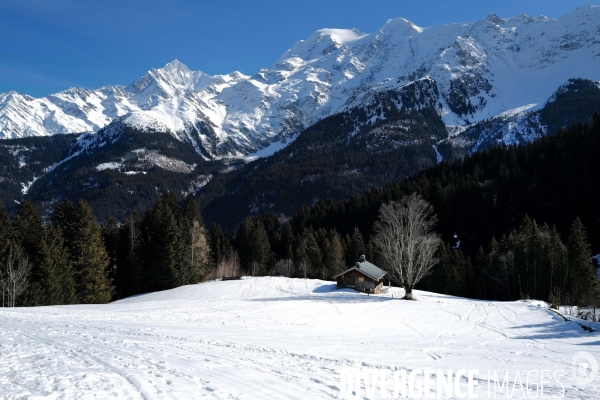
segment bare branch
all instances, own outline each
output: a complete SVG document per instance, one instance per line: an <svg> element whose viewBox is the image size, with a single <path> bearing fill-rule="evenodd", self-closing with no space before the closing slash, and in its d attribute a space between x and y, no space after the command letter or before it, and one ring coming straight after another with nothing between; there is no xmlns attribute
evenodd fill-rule
<svg viewBox="0 0 600 400"><path fill-rule="evenodd" d="M421 279L430 273L433 267L438 261L434 256L441 241L438 235L432 232L437 219L433 212L432 206L415 193L399 201L381 205L379 218L374 227L375 233L374 242L383 262L383 267L390 273L390 278L400 284L405 290L405 299L413 299L412 290Z"/></svg>

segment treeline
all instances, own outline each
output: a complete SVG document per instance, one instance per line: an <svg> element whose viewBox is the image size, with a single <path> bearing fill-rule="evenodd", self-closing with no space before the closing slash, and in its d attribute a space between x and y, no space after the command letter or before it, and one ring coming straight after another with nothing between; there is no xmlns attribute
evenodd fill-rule
<svg viewBox="0 0 600 400"><path fill-rule="evenodd" d="M210 235L210 241L213 252L213 264L219 269L219 265L230 265L231 256L240 261L237 272L252 275L280 275L290 277L317 278L327 280L357 262L362 254L370 256L374 253L366 244L361 233L357 229L351 234L342 236L334 229L329 230L306 228L299 234L295 235L288 221L271 213L266 213L260 216L247 218L232 235L225 235L219 225L213 224ZM225 275L232 274L233 270L225 270Z"/></svg>
<svg viewBox="0 0 600 400"><path fill-rule="evenodd" d="M108 276L109 259L106 253L100 229L87 203L81 201L75 206L66 200L56 205L53 220L46 224L31 202L26 201L21 206L14 221L11 221L3 206L0 210L0 280L3 306L22 305L26 306L83 303L107 303L115 291Z"/></svg>
<svg viewBox="0 0 600 400"><path fill-rule="evenodd" d="M555 226L541 225L526 216L520 227L501 237L499 241L494 237L472 257L464 253L459 246L444 243L437 252L438 262L431 275L421 282L418 289L465 297L500 300L537 299L548 301L554 304L582 305L599 304L598 283L586 232L579 218L575 219L565 241ZM227 237L218 225L213 225L210 240L214 253L213 265L221 266L221 277L238 273L253 275L279 275L291 277L303 277L327 280L357 262L362 254L377 265L381 262L380 256L375 249L370 237L366 240L357 228L343 236L335 228L328 230L321 228L315 230L310 225L295 235L289 222L271 213L267 213L260 216L247 218L231 236Z"/></svg>
<svg viewBox="0 0 600 400"><path fill-rule="evenodd" d="M3 306L29 306L86 303L103 303L135 294L171 288L201 281L210 273L210 251L207 236L197 204L189 198L182 207L173 193L169 192L158 199L153 208L145 212L141 218L135 211L122 224L113 219L100 227L89 205L82 199L76 205L65 199L56 205L50 221L45 221L30 201L24 202L12 222L3 206L0 210L0 282Z"/></svg>
<svg viewBox="0 0 600 400"><path fill-rule="evenodd" d="M458 249L445 244L439 250L438 255L440 260L432 275L422 282L421 289L459 296L487 299L501 300L536 299L548 301L553 305L600 305L599 282L591 259L592 254L584 227L578 218L573 222L570 234L565 243L555 226L540 225L526 216L519 229L512 230L508 236L503 235L499 242L494 236L485 250L481 248L473 259Z"/></svg>

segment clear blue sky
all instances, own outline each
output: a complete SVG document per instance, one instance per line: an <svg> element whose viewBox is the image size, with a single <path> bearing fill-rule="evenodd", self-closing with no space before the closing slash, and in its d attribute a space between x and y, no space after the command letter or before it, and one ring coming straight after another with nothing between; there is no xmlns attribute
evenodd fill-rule
<svg viewBox="0 0 600 400"><path fill-rule="evenodd" d="M491 11L505 18L524 13L534 16L542 14L552 18L559 17L581 5L594 4L589 1L565 0L507 0L497 1L473 0L330 0L272 1L250 0L239 1L217 0L205 1L169 0L0 0L0 93L12 90L40 97L73 86L96 88L106 84L128 84L152 68L157 68L176 58L193 69L213 74L224 74L237 70L250 75L271 64L298 40L305 38L319 28L357 28L366 33L373 33L390 18L404 17L423 27L454 22L468 22L484 18Z"/></svg>

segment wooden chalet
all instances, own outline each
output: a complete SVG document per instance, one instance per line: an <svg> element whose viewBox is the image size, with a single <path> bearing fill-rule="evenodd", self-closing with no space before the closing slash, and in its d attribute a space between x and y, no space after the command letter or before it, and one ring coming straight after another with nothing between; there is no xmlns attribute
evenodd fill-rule
<svg viewBox="0 0 600 400"><path fill-rule="evenodd" d="M337 280L337 288L351 288L366 293L372 293L376 294L381 293L383 286L383 276L387 273L373 264L366 261L364 254L357 263L334 277L333 278Z"/></svg>

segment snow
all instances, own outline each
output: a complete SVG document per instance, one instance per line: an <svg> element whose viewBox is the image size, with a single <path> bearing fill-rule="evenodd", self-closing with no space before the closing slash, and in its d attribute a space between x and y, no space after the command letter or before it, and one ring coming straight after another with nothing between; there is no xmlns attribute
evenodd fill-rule
<svg viewBox="0 0 600 400"><path fill-rule="evenodd" d="M513 118L542 104L570 78L599 79L600 41L594 39L600 27L600 7L588 6L579 8L557 19L522 15L512 18L501 18L494 14L474 23L458 23L422 28L403 18L392 19L374 33L366 34L354 29L321 29L297 43L270 66L249 77L236 72L230 74L210 76L200 71L192 71L176 59L159 69L153 69L128 86L106 86L96 90L73 88L39 99L13 92L0 94L0 137L9 138L70 133L93 132L124 116L135 115L127 121L138 127L164 130L180 140L195 144L198 152L209 159L257 154L272 143L295 137L304 129L324 118L354 106L360 106L364 94L396 88L420 78L432 78L437 82L443 121L457 132L471 124L508 113L505 117ZM476 109L469 115L457 115L449 106L453 82L468 82L469 100ZM506 141L512 140L520 135L508 134Z"/></svg>
<svg viewBox="0 0 600 400"><path fill-rule="evenodd" d="M33 177L33 180L29 182L25 183L22 182L21 185L21 191L23 195L29 194L28 193L29 191L32 186L39 178L40 177Z"/></svg>
<svg viewBox="0 0 600 400"><path fill-rule="evenodd" d="M97 171L102 171L108 169L120 169L122 166L122 164L118 162L106 162L108 163L104 163L100 164L96 167Z"/></svg>
<svg viewBox="0 0 600 400"><path fill-rule="evenodd" d="M436 145L433 145L433 148L435 152L436 156L436 163L438 164L443 161L443 157L439 152Z"/></svg>
<svg viewBox="0 0 600 400"><path fill-rule="evenodd" d="M309 399L339 398L340 372L347 368L369 368L391 371L398 369L477 369L475 394L487 399L487 371L495 371L501 376L510 371L511 386L517 370L524 381L527 372L545 370L556 371L567 398L591 399L600 398L599 379L584 387L577 386L574 380L573 356L577 351L585 351L600 360L599 334L586 332L574 322L567 322L546 308L543 302L501 302L479 301L417 291L417 302L400 300L402 289L392 288L387 294L369 296L348 290L337 290L331 281L260 277L237 281L211 282L128 298L106 305L82 305L8 309L0 309L0 387L5 398L101 399L105 398L160 399L233 398L248 399L285 398ZM544 396L560 396L563 390L555 380L547 379ZM460 385L466 391L466 381Z"/></svg>
<svg viewBox="0 0 600 400"><path fill-rule="evenodd" d="M259 158L262 158L270 156L286 147L292 140L285 140L287 141L281 140L283 141L278 141L272 143L266 147L253 153L249 154L244 157L246 161L250 162L255 160Z"/></svg>

